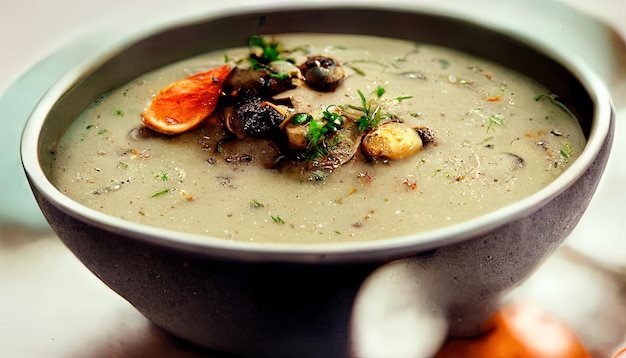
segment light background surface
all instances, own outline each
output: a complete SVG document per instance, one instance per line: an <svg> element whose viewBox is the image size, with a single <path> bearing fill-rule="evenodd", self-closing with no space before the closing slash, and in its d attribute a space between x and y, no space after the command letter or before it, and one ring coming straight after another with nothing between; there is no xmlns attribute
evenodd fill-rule
<svg viewBox="0 0 626 358"><path fill-rule="evenodd" d="M89 50L145 22L191 12L198 6L222 7L227 5L211 1L169 0L136 1L120 0L96 1L74 0L6 0L0 6L0 126L0 191L0 357L73 357L138 356L161 350L160 356L194 356L169 345L160 332L151 327L133 308L109 290L87 271L49 231L30 194L19 161L19 134L28 114L37 98L71 63L73 54L87 55ZM618 122L614 153L600 188L582 222L567 242L568 246L615 272L626 272L626 244L624 239L626 199L626 167L617 162L626 150L626 130L623 123L626 119L626 69L624 48L619 38L626 38L626 1L608 0L544 0L531 2L546 16L558 11L560 20L548 25L560 28L566 38L574 37L584 46L579 49L582 56L592 64L611 89L618 111ZM596 318L595 329L605 335L598 338L585 332L589 342L624 338L626 321L607 318L619 311L622 301L615 288L626 283L626 279L589 276L588 280L596 282L596 286L583 289L580 282L554 289L552 279L572 268L562 263L548 263L550 270L540 270L520 292L548 302L572 290L596 291L600 294L589 293L589 299L572 300L557 307L549 307L574 325L581 319ZM594 25L564 11L563 4L570 4L583 13L597 17L614 30L614 42L595 41L598 29ZM60 48L70 48L104 27L111 30L91 38L90 43L53 58ZM539 20L526 14L511 14L510 22L523 26ZM453 8L468 3L460 0L438 1ZM38 77L28 76L38 66ZM481 5L497 3L477 1ZM598 296L611 297L605 301Z"/></svg>

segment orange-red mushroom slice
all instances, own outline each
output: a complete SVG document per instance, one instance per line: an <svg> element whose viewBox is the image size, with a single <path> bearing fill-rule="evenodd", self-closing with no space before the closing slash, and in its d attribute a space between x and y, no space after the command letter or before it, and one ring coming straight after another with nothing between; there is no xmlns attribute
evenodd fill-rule
<svg viewBox="0 0 626 358"><path fill-rule="evenodd" d="M226 65L198 73L172 83L160 91L142 113L142 120L145 126L158 132L169 135L179 134L194 128L213 112L217 106L223 83L231 72L233 66Z"/></svg>

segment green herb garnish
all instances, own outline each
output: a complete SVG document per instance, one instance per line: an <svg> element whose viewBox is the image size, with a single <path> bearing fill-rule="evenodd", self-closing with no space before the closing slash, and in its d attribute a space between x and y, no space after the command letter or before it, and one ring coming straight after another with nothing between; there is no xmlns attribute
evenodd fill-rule
<svg viewBox="0 0 626 358"><path fill-rule="evenodd" d="M328 153L324 140L326 139L326 135L330 132L340 130L344 123L344 117L330 109L337 106L331 105L323 111L321 120L314 120L309 114L304 120L308 121L309 125L309 129L307 133L307 139L313 148L307 156L309 159L314 158L322 154Z"/></svg>
<svg viewBox="0 0 626 358"><path fill-rule="evenodd" d="M314 145L316 145L320 142L322 135L326 132L324 124L319 122L313 119L310 123L310 127L308 132L307 133L307 137L310 143Z"/></svg>
<svg viewBox="0 0 626 358"><path fill-rule="evenodd" d="M292 119L292 123L296 125L303 124L310 122L313 118L310 114L306 113L298 113L294 115Z"/></svg>
<svg viewBox="0 0 626 358"><path fill-rule="evenodd" d="M360 69L359 68L352 65L343 64L346 66L352 69L356 74L361 76L365 76L365 72Z"/></svg>
<svg viewBox="0 0 626 358"><path fill-rule="evenodd" d="M563 145L562 149L559 150L560 155L567 161L573 155L573 151L569 143L565 142Z"/></svg>
<svg viewBox="0 0 626 358"><path fill-rule="evenodd" d="M504 124L504 119L498 115L492 114L489 118L489 123L487 127L487 132L491 129L493 125L497 125L500 126Z"/></svg>
<svg viewBox="0 0 626 358"><path fill-rule="evenodd" d="M281 74L274 73L270 73L269 76L273 78L275 78L279 80L284 80L290 78L290 74L285 73Z"/></svg>
<svg viewBox="0 0 626 358"><path fill-rule="evenodd" d="M169 178L169 174L167 171L163 170L162 170L159 172L154 174L154 178L156 179L160 179L163 181L167 181Z"/></svg>
<svg viewBox="0 0 626 358"><path fill-rule="evenodd" d="M400 102L404 101L404 100L413 98L413 96L401 96L396 98L397 101Z"/></svg>
<svg viewBox="0 0 626 358"><path fill-rule="evenodd" d="M250 202L250 206L254 208L260 208L264 207L264 205L258 201L256 200L251 200Z"/></svg>
<svg viewBox="0 0 626 358"><path fill-rule="evenodd" d="M274 223L279 224L285 224L285 222L280 216L276 215L277 216L272 215L271 218Z"/></svg>
<svg viewBox="0 0 626 358"><path fill-rule="evenodd" d="M171 189L164 189L164 190L157 192L150 196L152 197L156 197L161 196L167 194L171 192Z"/></svg>
<svg viewBox="0 0 626 358"><path fill-rule="evenodd" d="M372 101L367 101L361 90L356 90L361 100L361 107L350 105L348 107L355 110L363 112L364 115L362 116L356 121L358 130L361 133L363 133L374 128L380 124L383 120L389 118L390 115L382 114L379 106L372 110Z"/></svg>
<svg viewBox="0 0 626 358"><path fill-rule="evenodd" d="M255 58L250 56L251 59L255 59L252 64L255 69L261 68L265 68L270 62L282 60L280 56L280 45L276 42L268 42L261 36L254 35L249 37L248 42L248 46L251 48L257 48L261 49L262 53Z"/></svg>
<svg viewBox="0 0 626 358"><path fill-rule="evenodd" d="M323 112L323 118L326 122L325 128L326 127L328 127L330 131L331 130L337 130L341 128L343 126L344 122L344 117L337 113L329 110L332 107L336 107L334 106L328 106Z"/></svg>
<svg viewBox="0 0 626 358"><path fill-rule="evenodd" d="M561 100L556 94L550 93L546 93L548 94L540 94L536 96L535 95L534 101L537 102L545 98L549 99L551 102L562 110L570 115L570 116L575 117L574 115L569 109ZM545 117L548 118L550 117Z"/></svg>
<svg viewBox="0 0 626 358"><path fill-rule="evenodd" d="M375 93L378 98L382 97L382 96L386 91L384 87L378 86Z"/></svg>

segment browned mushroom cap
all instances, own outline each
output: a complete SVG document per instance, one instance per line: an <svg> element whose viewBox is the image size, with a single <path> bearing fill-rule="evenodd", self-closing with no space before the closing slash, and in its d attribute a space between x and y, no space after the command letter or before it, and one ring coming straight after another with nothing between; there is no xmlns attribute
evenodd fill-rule
<svg viewBox="0 0 626 358"><path fill-rule="evenodd" d="M262 88L265 84L265 80L260 73L252 69L243 68L239 67L235 67L228 78L224 81L223 86L223 91L227 94L243 90L249 90Z"/></svg>
<svg viewBox="0 0 626 358"><path fill-rule="evenodd" d="M324 56L310 56L304 63L299 66L299 68L307 83L313 89L326 92L334 90L345 77L345 73L341 64L336 60L332 58Z"/></svg>
<svg viewBox="0 0 626 358"><path fill-rule="evenodd" d="M423 146L420 136L415 129L401 122L389 122L380 125L371 131L363 138L362 151L368 156L372 158L385 158L393 160L405 158L421 150Z"/></svg>

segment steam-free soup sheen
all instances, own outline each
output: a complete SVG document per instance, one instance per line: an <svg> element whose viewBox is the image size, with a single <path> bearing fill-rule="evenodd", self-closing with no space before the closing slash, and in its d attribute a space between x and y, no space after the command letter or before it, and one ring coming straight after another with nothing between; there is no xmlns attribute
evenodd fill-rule
<svg viewBox="0 0 626 358"><path fill-rule="evenodd" d="M585 140L577 121L550 96L550 91L533 80L499 65L449 49L399 40L359 36L286 34L272 37L285 49L299 49L291 54L298 64L309 54L325 54L342 62L347 76L333 93L311 92L301 87L281 94L299 101L310 101L311 112L320 111L330 105L360 105L359 90L368 98L376 98L382 109L394 114L408 124L427 127L434 133L437 145L425 145L422 151L401 160L369 162L360 154L322 180L310 181L277 169L267 169L257 163L257 156L246 156L246 150L259 152L246 146L227 153L217 152L214 143L225 132L208 124L182 135L141 138L129 134L141 127L140 114L159 90L173 81L207 69L245 58L250 51L247 47L218 51L186 60L143 75L129 83L102 96L83 112L60 141L52 168L52 182L65 194L86 206L123 219L157 227L242 241L307 243L381 239L425 231L468 220L528 196L551 182L565 170L582 150Z"/></svg>

